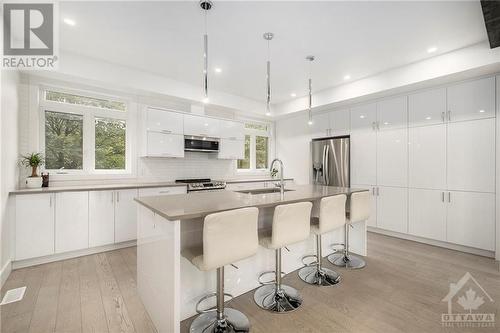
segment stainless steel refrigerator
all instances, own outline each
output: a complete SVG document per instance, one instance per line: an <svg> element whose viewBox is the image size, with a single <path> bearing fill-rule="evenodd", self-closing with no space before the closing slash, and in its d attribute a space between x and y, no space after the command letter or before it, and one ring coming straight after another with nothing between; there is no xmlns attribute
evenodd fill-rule
<svg viewBox="0 0 500 333"><path fill-rule="evenodd" d="M350 136L342 136L340 137L336 137L320 139L314 139L312 142L312 180L314 184L318 184L330 186L350 187Z"/></svg>

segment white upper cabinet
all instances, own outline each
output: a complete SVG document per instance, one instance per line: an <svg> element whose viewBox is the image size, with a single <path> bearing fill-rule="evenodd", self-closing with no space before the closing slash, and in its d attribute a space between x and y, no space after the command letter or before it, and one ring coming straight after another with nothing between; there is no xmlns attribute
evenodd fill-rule
<svg viewBox="0 0 500 333"><path fill-rule="evenodd" d="M350 131L350 114L348 109L333 111L329 113L330 135L333 136L337 136L348 135Z"/></svg>
<svg viewBox="0 0 500 333"><path fill-rule="evenodd" d="M115 220L114 227L114 239L115 243L123 242L133 240L137 238L137 204L134 200L138 195L137 189L128 189L124 190L119 190L115 191L115 195L114 220Z"/></svg>
<svg viewBox="0 0 500 333"><path fill-rule="evenodd" d="M88 248L89 244L88 230L89 222L88 192L60 192L55 195L56 199L55 222L55 252L60 253Z"/></svg>
<svg viewBox="0 0 500 333"><path fill-rule="evenodd" d="M407 128L393 130L381 131L377 133L376 147L377 157L376 155L377 167L377 184L387 186L407 186L408 154L408 147Z"/></svg>
<svg viewBox="0 0 500 333"><path fill-rule="evenodd" d="M447 173L448 189L453 190L489 192L495 192L495 119L484 119L471 121L452 123L448 123L447 140Z"/></svg>
<svg viewBox="0 0 500 333"><path fill-rule="evenodd" d="M166 133L179 134L183 134L183 114L179 113L150 108L146 109L146 131L154 131Z"/></svg>
<svg viewBox="0 0 500 333"><path fill-rule="evenodd" d="M409 95L408 106L409 104L409 126L411 127L427 125L440 124L445 122L446 112L446 88L439 88L441 89L428 90Z"/></svg>
<svg viewBox="0 0 500 333"><path fill-rule="evenodd" d="M146 134L147 145L146 146L146 155L154 157L184 157L184 136L179 134L168 134L157 132L148 131Z"/></svg>
<svg viewBox="0 0 500 333"><path fill-rule="evenodd" d="M212 118L199 116L188 115L184 115L184 135L188 135L204 137L212 137L221 138L221 133L220 120Z"/></svg>
<svg viewBox="0 0 500 333"><path fill-rule="evenodd" d="M407 212L408 203L407 188L386 187L378 187L377 196L377 227L383 229L403 233L407 233Z"/></svg>
<svg viewBox="0 0 500 333"><path fill-rule="evenodd" d="M360 131L373 130L376 128L377 114L377 107L376 103L371 103L373 104L368 104L356 106L350 109L350 116L351 120L350 123L351 131Z"/></svg>
<svg viewBox="0 0 500 333"><path fill-rule="evenodd" d="M244 140L244 124L245 123L226 120L220 120L220 137L225 139L236 140Z"/></svg>
<svg viewBox="0 0 500 333"><path fill-rule="evenodd" d="M448 103L449 121L458 121L494 117L495 115L495 77L491 77L477 80L470 81L452 86L447 89L448 99Z"/></svg>
<svg viewBox="0 0 500 333"><path fill-rule="evenodd" d="M110 190L111 191L91 191L89 194L89 246L92 247L105 245L114 243L114 235L115 231L114 220L114 214L115 192Z"/></svg>
<svg viewBox="0 0 500 333"><path fill-rule="evenodd" d="M245 144L244 140L238 140L226 139L222 138L220 142L218 157L220 159L232 159L230 160L244 159L244 149Z"/></svg>
<svg viewBox="0 0 500 333"><path fill-rule="evenodd" d="M407 97L405 96L393 98L382 100L377 105L378 122L377 127L381 130L390 129L407 128Z"/></svg>
<svg viewBox="0 0 500 333"><path fill-rule="evenodd" d="M409 128L409 131L409 187L416 188L441 189L446 189L446 124L437 125Z"/></svg>
<svg viewBox="0 0 500 333"><path fill-rule="evenodd" d="M495 251L495 194L491 193L463 192L457 192L451 191L448 204L447 232L447 241L453 243L491 251Z"/></svg>
<svg viewBox="0 0 500 333"><path fill-rule="evenodd" d="M322 113L318 114L313 114L313 123L310 127L311 134L312 138L318 138L327 137L329 136L330 128L330 117L329 113Z"/></svg>
<svg viewBox="0 0 500 333"><path fill-rule="evenodd" d="M54 194L35 194L17 195L15 199L16 213L15 240L15 259L20 260L49 255L54 253L54 209L55 205Z"/></svg>
<svg viewBox="0 0 500 333"><path fill-rule="evenodd" d="M435 240L446 241L446 229L447 193L439 190L415 189L409 189L409 234Z"/></svg>

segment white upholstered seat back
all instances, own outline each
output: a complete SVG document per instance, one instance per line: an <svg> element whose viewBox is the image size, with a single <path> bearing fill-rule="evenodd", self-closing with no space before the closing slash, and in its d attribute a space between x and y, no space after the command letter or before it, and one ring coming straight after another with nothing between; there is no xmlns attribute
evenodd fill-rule
<svg viewBox="0 0 500 333"><path fill-rule="evenodd" d="M312 206L312 202L298 202L300 203L295 203L276 206L274 212L272 227L272 231L271 244L272 248L280 248L293 243L299 242L308 238L310 233L310 219Z"/></svg>
<svg viewBox="0 0 500 333"><path fill-rule="evenodd" d="M203 235L203 261L205 270L209 270L224 266L251 256L257 253L258 245L258 208L253 207L239 209L211 214L206 216L204 220Z"/></svg>
<svg viewBox="0 0 500 333"><path fill-rule="evenodd" d="M344 226L346 222L346 194L338 195L327 197L321 198L320 205L319 232L321 234L325 233Z"/></svg>
<svg viewBox="0 0 500 333"><path fill-rule="evenodd" d="M369 191L365 191L361 192L356 192L351 194L350 201L350 215L349 217L350 223L354 223L367 220L370 217L371 203L370 201L371 199Z"/></svg>

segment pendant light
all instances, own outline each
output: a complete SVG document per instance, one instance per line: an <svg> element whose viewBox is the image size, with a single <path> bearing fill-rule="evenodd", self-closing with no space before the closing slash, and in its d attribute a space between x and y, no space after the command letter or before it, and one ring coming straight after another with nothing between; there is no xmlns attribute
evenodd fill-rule
<svg viewBox="0 0 500 333"><path fill-rule="evenodd" d="M203 72L203 92L204 94L203 103L209 103L208 88L208 38L207 19L207 15L208 11L212 8L212 2L209 0L200 0L199 4L204 11L204 24L205 30L203 44L204 47L203 52L204 63Z"/></svg>
<svg viewBox="0 0 500 333"><path fill-rule="evenodd" d="M316 58L312 55L306 57L306 60L310 61L309 62L309 70L308 89L308 125L312 125L313 124L312 113L312 75L311 71L312 63L315 59Z"/></svg>
<svg viewBox="0 0 500 333"><path fill-rule="evenodd" d="M266 90L266 114L267 116L271 116L271 111L270 107L271 101L271 87L270 68L271 64L270 63L270 41L274 38L274 34L270 32L267 32L263 34L263 38L268 41L267 42L267 64L266 81L267 85Z"/></svg>

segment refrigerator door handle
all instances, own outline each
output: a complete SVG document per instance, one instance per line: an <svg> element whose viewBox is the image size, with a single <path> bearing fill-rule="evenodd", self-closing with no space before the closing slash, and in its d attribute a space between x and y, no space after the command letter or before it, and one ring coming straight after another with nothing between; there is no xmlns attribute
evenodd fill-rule
<svg viewBox="0 0 500 333"><path fill-rule="evenodd" d="M322 171L323 183L326 184L326 176L325 178L326 170L326 164L325 158L326 146L323 146L322 159Z"/></svg>
<svg viewBox="0 0 500 333"><path fill-rule="evenodd" d="M325 158L324 156L325 162L324 166L325 170L324 174L325 178L325 185L328 186L329 184L329 160L328 156L329 151L329 147L327 144L325 147Z"/></svg>

